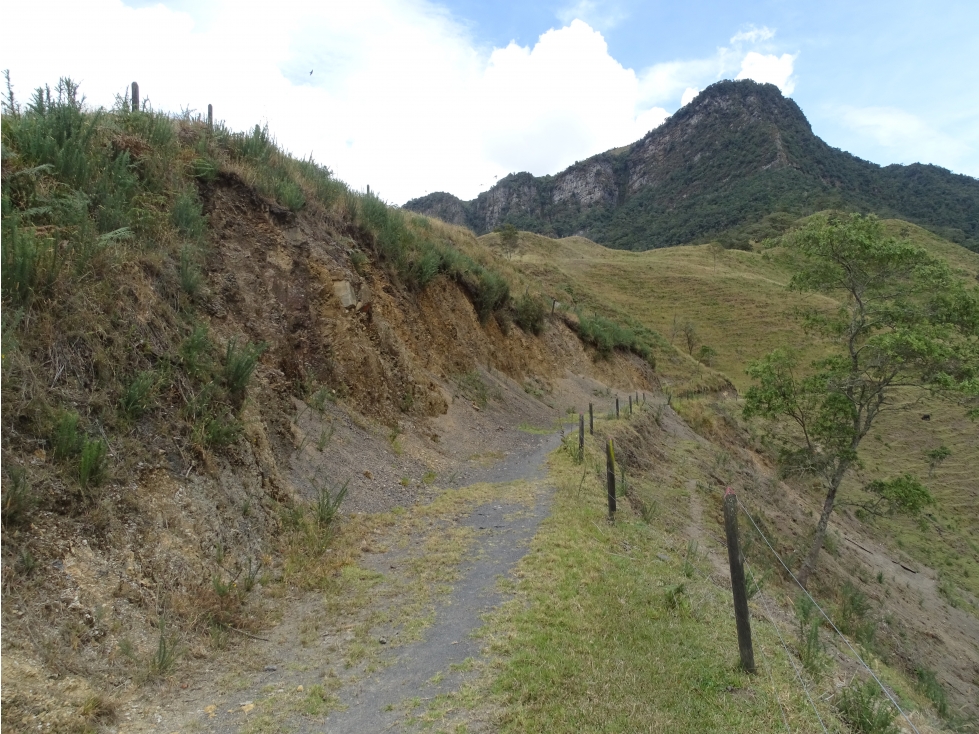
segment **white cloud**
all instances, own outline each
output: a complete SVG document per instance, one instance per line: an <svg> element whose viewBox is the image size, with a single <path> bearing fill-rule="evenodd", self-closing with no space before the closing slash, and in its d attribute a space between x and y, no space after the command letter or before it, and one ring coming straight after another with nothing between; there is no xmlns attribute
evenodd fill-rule
<svg viewBox="0 0 979 734"><path fill-rule="evenodd" d="M172 111L214 105L216 116L236 130L267 122L281 144L298 155L312 155L357 189L368 185L396 203L439 189L470 198L510 171L553 173L578 160L637 139L667 118L688 89L698 89L741 68L746 75L791 85L792 56L756 64L738 50L720 48L714 57L657 64L639 74L615 61L596 26L621 20L616 4L585 1L569 8L566 17L587 15L595 26L575 17L563 27L545 32L534 45L482 50L463 23L427 0L279 0L273 13L262 3L223 0L131 7L118 0L34 0L10 5L4 17L10 27L44 29L40 34L8 34L0 50L0 68L9 68L21 101L32 87L69 75L80 83L91 104L108 106L135 79L156 108ZM771 39L768 29L742 31L740 43Z"/></svg>
<svg viewBox="0 0 979 734"><path fill-rule="evenodd" d="M794 89L795 81L792 77L794 61L797 55L783 54L779 57L772 54L765 55L752 51L747 53L741 63L741 69L735 79L751 79L760 83L771 83L778 87L784 94L789 95Z"/></svg>
<svg viewBox="0 0 979 734"><path fill-rule="evenodd" d="M730 43L734 45L745 43L754 45L774 38L776 31L765 26L758 28L749 25L746 29L737 33L730 39Z"/></svg>
<svg viewBox="0 0 979 734"><path fill-rule="evenodd" d="M593 28L603 31L609 30L620 24L628 15L613 3L600 3L593 0L578 0L577 2L558 11L557 18L566 26L570 25L574 20L582 20Z"/></svg>
<svg viewBox="0 0 979 734"><path fill-rule="evenodd" d="M880 148L885 160L907 164L917 162L929 162L953 168L960 168L959 162L972 151L968 145L936 130L929 123L917 116L897 108L887 107L848 107L836 109L838 117L848 129Z"/></svg>
<svg viewBox="0 0 979 734"><path fill-rule="evenodd" d="M699 94L700 90L695 87L688 87L683 93L680 104L681 106L685 106L695 99L698 94Z"/></svg>

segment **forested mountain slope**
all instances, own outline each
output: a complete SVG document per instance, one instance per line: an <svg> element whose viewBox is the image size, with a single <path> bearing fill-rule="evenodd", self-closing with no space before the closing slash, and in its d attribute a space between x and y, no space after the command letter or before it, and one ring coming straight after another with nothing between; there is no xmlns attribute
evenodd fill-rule
<svg viewBox="0 0 979 734"><path fill-rule="evenodd" d="M879 166L829 146L814 134L800 107L771 84L725 80L707 88L664 123L633 144L591 157L555 175L536 177L528 173L511 174L472 201L465 202L443 191L407 202L405 208L469 227L481 235L508 221L521 229L558 237L581 235L612 248L639 250L716 240L735 248L780 232L796 217L831 208L869 212L913 222L973 250L979 248L979 180L925 164Z"/></svg>

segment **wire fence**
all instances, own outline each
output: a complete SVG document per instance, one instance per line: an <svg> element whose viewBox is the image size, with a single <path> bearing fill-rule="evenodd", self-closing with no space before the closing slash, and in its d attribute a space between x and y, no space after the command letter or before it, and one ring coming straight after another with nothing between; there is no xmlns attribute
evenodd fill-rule
<svg viewBox="0 0 979 734"><path fill-rule="evenodd" d="M883 692L887 698L916 734L921 734L912 721L877 675L862 657L825 611L799 581L782 558L741 501L738 496L737 501L741 510L749 520L756 531L775 558L792 580L801 590L818 611L832 630L836 633L863 668L867 671ZM816 707L806 688L806 694L815 711ZM770 613L769 616L778 633L778 627ZM796 673L802 683L802 677L797 668ZM826 728L820 717L820 722L826 732ZM795 665L790 654L790 661Z"/></svg>

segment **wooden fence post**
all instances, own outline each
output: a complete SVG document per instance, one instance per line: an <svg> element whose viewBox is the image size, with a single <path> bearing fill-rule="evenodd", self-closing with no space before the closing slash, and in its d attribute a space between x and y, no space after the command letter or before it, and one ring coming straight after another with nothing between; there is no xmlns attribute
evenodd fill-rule
<svg viewBox="0 0 979 734"><path fill-rule="evenodd" d="M139 91L139 87L137 82L133 81L131 87L131 108L133 112L139 111L140 107Z"/></svg>
<svg viewBox="0 0 979 734"><path fill-rule="evenodd" d="M633 413L633 403L632 396L630 393L629 400L629 415L631 416Z"/></svg>
<svg viewBox="0 0 979 734"><path fill-rule="evenodd" d="M579 414L579 460L583 462L584 460L584 418L583 414Z"/></svg>
<svg viewBox="0 0 979 734"><path fill-rule="evenodd" d="M589 402L589 435L593 435L594 431L593 412L593 404Z"/></svg>
<svg viewBox="0 0 979 734"><path fill-rule="evenodd" d="M610 437L607 441L606 451L607 465L607 495L609 518L609 522L614 521L615 511L616 513L615 465L614 452L612 439Z"/></svg>
<svg viewBox="0 0 979 734"><path fill-rule="evenodd" d="M756 672L752 646L750 622L744 572L738 534L737 511L737 497L729 486L724 494L724 515L736 624L741 665L744 670L752 674Z"/></svg>
<svg viewBox="0 0 979 734"><path fill-rule="evenodd" d="M617 420L620 416L619 405L619 400L618 395L615 400L615 405L616 418Z"/></svg>

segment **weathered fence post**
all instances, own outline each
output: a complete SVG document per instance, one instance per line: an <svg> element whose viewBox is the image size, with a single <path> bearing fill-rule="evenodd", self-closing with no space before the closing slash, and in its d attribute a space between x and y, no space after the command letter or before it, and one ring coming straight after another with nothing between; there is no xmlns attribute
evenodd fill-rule
<svg viewBox="0 0 979 734"><path fill-rule="evenodd" d="M633 413L633 403L632 396L630 393L629 400L629 415L631 416Z"/></svg>
<svg viewBox="0 0 979 734"><path fill-rule="evenodd" d="M579 455L579 460L583 462L584 460L584 418L583 414L579 414L579 449L578 447Z"/></svg>
<svg viewBox="0 0 979 734"><path fill-rule="evenodd" d="M755 668L744 572L738 534L737 511L737 497L729 486L724 494L724 514L730 570L740 657L742 668L749 673L755 673Z"/></svg>
<svg viewBox="0 0 979 734"><path fill-rule="evenodd" d="M552 298L552 307L551 316L553 316L555 312L557 300Z"/></svg>
<svg viewBox="0 0 979 734"><path fill-rule="evenodd" d="M615 405L616 418L617 420L620 416L619 405L619 400L618 395L615 400Z"/></svg>
<svg viewBox="0 0 979 734"><path fill-rule="evenodd" d="M140 108L139 91L139 87L137 82L133 80L131 87L131 108L133 112L137 112Z"/></svg>
<svg viewBox="0 0 979 734"><path fill-rule="evenodd" d="M608 503L609 521L614 521L614 516L616 511L615 466L614 452L612 439L610 437L607 441L606 451L607 465L607 497Z"/></svg>
<svg viewBox="0 0 979 734"><path fill-rule="evenodd" d="M207 124L208 130L213 130L213 108L212 104L208 104L207 119Z"/></svg>
<svg viewBox="0 0 979 734"><path fill-rule="evenodd" d="M593 412L593 404L589 402L589 435L593 435L594 431Z"/></svg>

